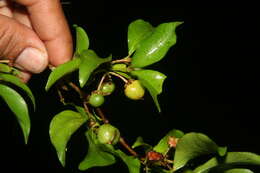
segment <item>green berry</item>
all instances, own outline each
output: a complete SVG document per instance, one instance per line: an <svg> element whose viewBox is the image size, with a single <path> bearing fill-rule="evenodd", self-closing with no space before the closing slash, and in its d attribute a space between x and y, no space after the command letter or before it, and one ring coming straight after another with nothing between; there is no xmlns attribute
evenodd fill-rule
<svg viewBox="0 0 260 173"><path fill-rule="evenodd" d="M104 124L100 126L98 130L98 136L97 134L99 142L103 144L110 144L114 145L117 144L120 138L120 134L119 130L115 127L109 124Z"/></svg>
<svg viewBox="0 0 260 173"><path fill-rule="evenodd" d="M102 105L104 102L104 96L100 94L96 93L92 93L89 98L89 104L94 107L98 107Z"/></svg>
<svg viewBox="0 0 260 173"><path fill-rule="evenodd" d="M141 99L144 95L145 91L144 89L141 85L139 81L140 80L135 80L131 82L132 83L127 84L124 91L126 96L131 99L136 100L137 100Z"/></svg>
<svg viewBox="0 0 260 173"><path fill-rule="evenodd" d="M110 95L115 89L115 84L112 82L105 82L107 83L103 83L101 87L101 92L106 95Z"/></svg>

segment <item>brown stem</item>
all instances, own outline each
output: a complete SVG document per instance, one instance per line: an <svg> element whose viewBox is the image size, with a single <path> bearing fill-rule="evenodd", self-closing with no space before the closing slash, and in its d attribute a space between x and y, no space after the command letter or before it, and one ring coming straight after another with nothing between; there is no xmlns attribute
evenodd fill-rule
<svg viewBox="0 0 260 173"><path fill-rule="evenodd" d="M109 72L109 74L113 75L120 78L122 80L126 83L128 83L128 80L126 79L122 76L118 74L113 72Z"/></svg>
<svg viewBox="0 0 260 173"><path fill-rule="evenodd" d="M106 117L103 112L100 108L96 108L96 110L98 114L101 118L104 123L107 124L109 123L109 121Z"/></svg>
<svg viewBox="0 0 260 173"><path fill-rule="evenodd" d="M107 75L108 74L104 74L101 79L98 86L97 90L100 90L103 83Z"/></svg>
<svg viewBox="0 0 260 173"><path fill-rule="evenodd" d="M72 82L67 83L79 94L81 99L82 99L84 94L83 93L79 87Z"/></svg>
<svg viewBox="0 0 260 173"><path fill-rule="evenodd" d="M57 88L58 95L61 103L65 105L65 103L66 105L65 100L60 90Z"/></svg>
<svg viewBox="0 0 260 173"><path fill-rule="evenodd" d="M120 137L120 141L119 141L121 145L129 151L133 156L137 157L138 155L126 142L124 139L125 138Z"/></svg>
<svg viewBox="0 0 260 173"><path fill-rule="evenodd" d="M127 56L128 57L122 58L124 59L115 60L111 62L112 64L119 63L127 63L131 62L131 58Z"/></svg>
<svg viewBox="0 0 260 173"><path fill-rule="evenodd" d="M91 114L87 105L87 102L84 101L83 104L85 112L88 114L88 115L90 119Z"/></svg>

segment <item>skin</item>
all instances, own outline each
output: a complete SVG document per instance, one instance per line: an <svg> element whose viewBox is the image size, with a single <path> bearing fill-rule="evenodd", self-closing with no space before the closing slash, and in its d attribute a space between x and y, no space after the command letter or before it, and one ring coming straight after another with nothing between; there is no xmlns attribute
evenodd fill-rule
<svg viewBox="0 0 260 173"><path fill-rule="evenodd" d="M20 77L21 77L23 81L28 81L32 73L39 73L46 69L47 65L57 66L66 62L69 61L72 56L73 47L72 46L72 37L59 0L0 0L0 61L4 59L9 59L16 67L21 68L23 72ZM37 50L37 53L32 54L32 51L27 51L26 58L20 58L24 50Z"/></svg>

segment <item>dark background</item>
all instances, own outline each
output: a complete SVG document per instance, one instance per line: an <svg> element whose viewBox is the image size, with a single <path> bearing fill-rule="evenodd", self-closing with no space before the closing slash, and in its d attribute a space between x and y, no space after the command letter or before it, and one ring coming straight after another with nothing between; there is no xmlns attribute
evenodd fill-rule
<svg viewBox="0 0 260 173"><path fill-rule="evenodd" d="M164 92L158 97L163 111L159 116L150 96L147 94L144 101L133 102L127 99L122 95L109 97L104 105L104 109L113 124L117 126L130 144L134 141L137 136L143 136L146 141L155 144L166 133L173 128L179 129L185 132L195 131L204 133L214 140L217 144L228 147L230 151L248 151L260 154L259 127L258 118L259 114L258 73L258 65L257 60L259 56L257 38L258 25L257 10L246 6L210 6L206 8L189 5L157 5L159 4L141 6L129 1L113 4L103 1L87 2L83 0L79 0L64 6L64 10L70 26L77 24L86 30L90 39L90 48L96 51L102 58L112 53L117 58L127 56L127 27L130 22L140 18L150 22L154 26L164 22L177 21L185 21L177 30L178 40L176 45L171 49L160 63L153 65L150 68L160 71L168 76L164 85ZM38 110L31 115L32 127L28 146L23 144L21 131L14 117L5 106L1 105L0 128L2 132L0 154L1 161L0 166L3 171L6 167L9 171L64 172L78 172L77 167L79 162L83 159L86 152L86 142L80 130L74 135L68 145L69 149L67 153L67 168L62 168L59 163L54 149L49 140L48 131L49 123L54 115L64 109L60 103L54 89L47 93L43 90L49 73L50 72L46 71L33 77L29 84L37 99ZM113 172L128 172L123 164L118 164L104 169ZM118 83L118 94L122 93L122 84ZM98 168L88 172L100 172L105 170ZM71 28L74 37L74 29Z"/></svg>

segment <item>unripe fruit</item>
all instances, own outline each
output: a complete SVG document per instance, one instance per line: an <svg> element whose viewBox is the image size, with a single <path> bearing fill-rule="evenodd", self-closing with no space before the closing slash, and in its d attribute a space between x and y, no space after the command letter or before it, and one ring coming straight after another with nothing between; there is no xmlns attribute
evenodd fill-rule
<svg viewBox="0 0 260 173"><path fill-rule="evenodd" d="M145 92L144 88L143 88L138 80L135 80L133 81L129 84L127 84L124 91L126 96L129 98L134 100L138 100L142 98L143 97Z"/></svg>
<svg viewBox="0 0 260 173"><path fill-rule="evenodd" d="M103 144L110 144L114 145L117 144L120 138L120 134L119 130L115 127L109 124L104 124L100 126L98 130L98 136L97 134L99 142Z"/></svg>
<svg viewBox="0 0 260 173"><path fill-rule="evenodd" d="M101 87L101 92L106 95L110 95L115 89L115 84L112 82L105 82L107 83L103 83Z"/></svg>
<svg viewBox="0 0 260 173"><path fill-rule="evenodd" d="M89 104L94 107L98 107L102 105L104 102L104 96L100 94L96 93L92 93L89 98Z"/></svg>

